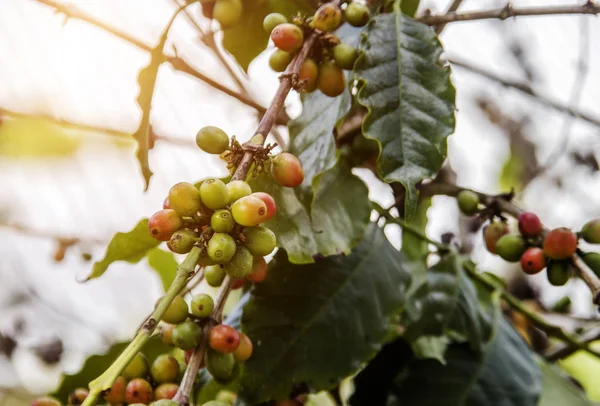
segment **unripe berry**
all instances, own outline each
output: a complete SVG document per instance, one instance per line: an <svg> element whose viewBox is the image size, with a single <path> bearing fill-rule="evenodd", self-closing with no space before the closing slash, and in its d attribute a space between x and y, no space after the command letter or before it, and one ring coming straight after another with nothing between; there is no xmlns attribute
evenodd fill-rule
<svg viewBox="0 0 600 406"><path fill-rule="evenodd" d="M570 266L570 262L566 261L553 260L548 262L547 269L547 278L550 283L555 286L560 286L565 285L568 281L570 277L571 271Z"/></svg>
<svg viewBox="0 0 600 406"><path fill-rule="evenodd" d="M276 72L284 72L289 64L293 60L293 56L291 53L277 49L270 55L269 60L269 66Z"/></svg>
<svg viewBox="0 0 600 406"><path fill-rule="evenodd" d="M213 400L203 404L203 406L230 406L233 404L222 401L217 400Z"/></svg>
<svg viewBox="0 0 600 406"><path fill-rule="evenodd" d="M215 263L220 264L224 264L230 261L234 254L236 250L236 245L235 241L232 237L227 234L221 233L215 233L211 238L208 243L207 250L209 256Z"/></svg>
<svg viewBox="0 0 600 406"><path fill-rule="evenodd" d="M229 406L234 405L237 399L237 395L233 392L228 390L220 390L215 399L216 401L226 403L224 404L231 405Z"/></svg>
<svg viewBox="0 0 600 406"><path fill-rule="evenodd" d="M85 388L77 388L69 395L68 400L68 405L81 405L85 399L86 399L89 394L89 390Z"/></svg>
<svg viewBox="0 0 600 406"><path fill-rule="evenodd" d="M155 401L151 406L177 406L180 405L176 402L171 402L167 400L173 399L179 389L179 385L172 383L165 383L158 386L154 391L154 398L158 401Z"/></svg>
<svg viewBox="0 0 600 406"><path fill-rule="evenodd" d="M168 198L171 208L177 212L180 216L189 217L193 215L202 208L202 204L199 191L193 184L186 182L180 182L171 187Z"/></svg>
<svg viewBox="0 0 600 406"><path fill-rule="evenodd" d="M333 49L333 53L335 62L340 68L348 70L352 70L355 62L358 57L358 51L353 47L347 44L337 44Z"/></svg>
<svg viewBox="0 0 600 406"><path fill-rule="evenodd" d="M577 237L573 232L566 228L558 228L548 232L544 238L543 247L545 255L551 259L555 259L559 260L563 259L567 259L571 257L575 254L577 247Z"/></svg>
<svg viewBox="0 0 600 406"><path fill-rule="evenodd" d="M520 261L522 269L526 273L531 275L538 273L546 267L546 259L542 249L537 247L533 247L526 250L521 257Z"/></svg>
<svg viewBox="0 0 600 406"><path fill-rule="evenodd" d="M139 378L135 378L128 383L126 388L126 392L125 399L128 404L136 403L149 404L153 399L153 391L152 387L149 382L143 379Z"/></svg>
<svg viewBox="0 0 600 406"><path fill-rule="evenodd" d="M204 277L209 286L215 287L219 287L222 283L226 275L222 265L214 265L205 267L204 272Z"/></svg>
<svg viewBox="0 0 600 406"><path fill-rule="evenodd" d="M241 0L216 0L213 11L213 18L219 22L222 28L227 28L231 27L235 25L241 20L242 16L243 9Z"/></svg>
<svg viewBox="0 0 600 406"><path fill-rule="evenodd" d="M251 273L247 275L247 279L255 283L259 283L263 281L266 277L268 268L266 260L262 257L254 258L253 265Z"/></svg>
<svg viewBox="0 0 600 406"><path fill-rule="evenodd" d="M324 94L330 97L336 97L343 93L346 87L346 81L344 73L340 67L333 61L324 61L320 64L318 79L318 89Z"/></svg>
<svg viewBox="0 0 600 406"><path fill-rule="evenodd" d="M129 380L136 378L142 378L147 376L149 369L148 362L145 357L142 353L138 352L129 363L122 372L123 377Z"/></svg>
<svg viewBox="0 0 600 406"><path fill-rule="evenodd" d="M474 215L478 211L479 198L477 194L471 191L467 190L462 190L457 196L457 200L458 206L461 212L468 216Z"/></svg>
<svg viewBox="0 0 600 406"><path fill-rule="evenodd" d="M543 230L543 226L540 220L536 214L528 212L524 212L526 213L521 213L518 217L518 227L521 234L522 235L527 238L533 238L539 236Z"/></svg>
<svg viewBox="0 0 600 406"><path fill-rule="evenodd" d="M152 237L160 241L168 241L174 232L183 227L183 220L175 210L169 209L164 209L155 213L149 218L148 227L149 232Z"/></svg>
<svg viewBox="0 0 600 406"><path fill-rule="evenodd" d="M163 315L161 319L163 322L171 324L177 324L182 322L187 319L188 311L188 305L182 297L178 295L173 300ZM155 304L157 305L162 298Z"/></svg>
<svg viewBox="0 0 600 406"><path fill-rule="evenodd" d="M214 126L207 126L200 129L196 135L196 143L200 149L210 154L220 154L226 151L229 146L229 136L221 129Z"/></svg>
<svg viewBox="0 0 600 406"><path fill-rule="evenodd" d="M125 396L126 388L128 382L123 376L119 376L115 381L113 385L109 391L103 396L104 400L112 406L124 404L125 400Z"/></svg>
<svg viewBox="0 0 600 406"><path fill-rule="evenodd" d="M252 192L250 185L244 181L239 180L229 182L226 186L228 191L229 203L230 205L242 197L250 195Z"/></svg>
<svg viewBox="0 0 600 406"><path fill-rule="evenodd" d="M270 229L260 226L253 227L246 227L242 232L245 238L244 244L249 250L253 256L262 257L271 253L275 249L276 243L276 236Z"/></svg>
<svg viewBox="0 0 600 406"><path fill-rule="evenodd" d="M201 318L205 318L210 316L214 308L214 303L213 299L210 295L206 294L198 294L193 297L190 305L191 313L197 317Z"/></svg>
<svg viewBox="0 0 600 406"><path fill-rule="evenodd" d="M161 339L166 345L171 346L173 345L172 338L172 334L175 327L175 325L166 323L163 323L160 330L160 335Z"/></svg>
<svg viewBox="0 0 600 406"><path fill-rule="evenodd" d="M158 384L170 382L176 382L179 374L179 363L176 358L170 355L165 354L161 354L156 358L151 367L150 372L152 379L153 377L154 382Z"/></svg>
<svg viewBox="0 0 600 406"><path fill-rule="evenodd" d="M240 339L239 345L235 350L233 354L236 361L240 362L244 362L250 358L252 354L253 350L253 345L251 339L247 335L243 333L239 333Z"/></svg>
<svg viewBox="0 0 600 406"><path fill-rule="evenodd" d="M284 24L288 22L286 17L283 15L279 13L270 13L264 18L263 23L263 27L266 32L270 34L273 30L276 27L281 24Z"/></svg>
<svg viewBox="0 0 600 406"><path fill-rule="evenodd" d="M237 200L231 207L231 211L235 222L243 226L254 226L264 221L267 215L267 208L264 202L260 198L250 195Z"/></svg>
<svg viewBox="0 0 600 406"><path fill-rule="evenodd" d="M290 23L286 23L276 26L271 33L271 38L277 48L287 52L293 52L300 48L303 42L304 38L302 29L295 25Z"/></svg>
<svg viewBox="0 0 600 406"><path fill-rule="evenodd" d="M337 6L333 4L329 3L325 3L316 11L312 21L312 26L316 29L326 32L330 32L335 31L340 24L342 19L342 13L341 9Z"/></svg>
<svg viewBox="0 0 600 406"><path fill-rule="evenodd" d="M211 375L217 380L225 381L231 379L234 372L235 362L233 354L229 353L223 353L209 348L206 353L206 366Z"/></svg>
<svg viewBox="0 0 600 406"><path fill-rule="evenodd" d="M594 252L589 252L582 255L582 259L595 274L600 277L600 253Z"/></svg>
<svg viewBox="0 0 600 406"><path fill-rule="evenodd" d="M318 76L319 68L316 62L311 58L306 58L300 66L298 73L298 79L302 84L302 91L308 93L312 92L317 89L317 80Z"/></svg>
<svg viewBox="0 0 600 406"><path fill-rule="evenodd" d="M507 224L503 222L492 222L483 228L483 235L486 247L488 251L495 254L496 252L496 244L498 240L509 232L509 229Z"/></svg>
<svg viewBox="0 0 600 406"><path fill-rule="evenodd" d="M176 253L181 254L185 254L190 252L196 242L198 237L194 231L186 228L187 229L181 229L175 232L170 238L168 246L170 250Z"/></svg>
<svg viewBox="0 0 600 406"><path fill-rule="evenodd" d="M600 219L595 219L586 223L583 227L580 233L581 236L586 242L594 244L600 244Z"/></svg>
<svg viewBox="0 0 600 406"><path fill-rule="evenodd" d="M267 212L265 217L263 221L265 222L271 219L276 213L276 204L273 198L270 194L263 192L256 192L251 195L260 198L265 204L267 208Z"/></svg>
<svg viewBox="0 0 600 406"><path fill-rule="evenodd" d="M225 184L221 180L217 179L208 179L203 182L200 188L200 192L203 204L213 210L224 208L228 203L229 198L227 188Z"/></svg>
<svg viewBox="0 0 600 406"><path fill-rule="evenodd" d="M236 278L243 278L247 276L252 270L253 260L253 256L247 248L242 246L238 246L235 253L230 262L225 265L224 268L225 272L231 277Z"/></svg>
<svg viewBox="0 0 600 406"><path fill-rule="evenodd" d="M302 166L300 162L296 156L287 152L282 152L273 158L271 166L271 173L276 182L285 187L297 187L304 181L304 174Z"/></svg>
<svg viewBox="0 0 600 406"><path fill-rule="evenodd" d="M361 27L367 24L370 18L370 12L367 5L354 1L347 5L344 14L346 21L351 25L357 27Z"/></svg>
<svg viewBox="0 0 600 406"><path fill-rule="evenodd" d="M53 397L49 396L43 396L36 399L32 402L30 406L61 406L61 404L59 400Z"/></svg>
<svg viewBox="0 0 600 406"><path fill-rule="evenodd" d="M236 330L229 326L221 324L212 328L210 332L209 339L209 343L210 347L217 351L225 353L233 353L238 346L240 342L240 335Z"/></svg>
<svg viewBox="0 0 600 406"><path fill-rule="evenodd" d="M503 236L497 241L496 246L496 254L505 260L509 262L515 262L519 261L526 248L526 244L524 240L520 235L514 234L508 234Z"/></svg>
<svg viewBox="0 0 600 406"><path fill-rule="evenodd" d="M232 215L230 211L225 209L222 209L215 211L211 218L211 226L215 232L220 233L229 233L233 229L235 224Z"/></svg>
<svg viewBox="0 0 600 406"><path fill-rule="evenodd" d="M177 325L173 332L173 343L179 348L185 350L189 350L195 348L199 344L202 339L202 329L195 322L191 321L186 321Z"/></svg>

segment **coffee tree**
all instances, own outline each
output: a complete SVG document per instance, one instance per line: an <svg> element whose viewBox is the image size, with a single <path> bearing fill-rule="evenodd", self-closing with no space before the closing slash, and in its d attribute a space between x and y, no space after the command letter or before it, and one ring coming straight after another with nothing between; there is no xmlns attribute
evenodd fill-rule
<svg viewBox="0 0 600 406"><path fill-rule="evenodd" d="M90 358L79 375L68 376L56 393L36 400L33 405L84 404L220 405L235 404L304 405L308 394L329 390L332 402L360 405L538 405L543 381L551 380L558 404L590 404L516 332L533 328L556 345L583 350L600 357L584 338L552 324L506 290L504 281L481 270L450 238L432 239L424 233L431 196L454 196L462 214L477 217L484 225L480 233L487 250L508 262L518 262L526 275L545 272L550 285L563 285L571 278L580 278L591 290L594 303L600 304L600 254L585 251L580 242L600 244L600 220L591 220L581 230L547 229L535 213L525 212L513 203L514 193L488 195L449 183L438 175L446 158L447 140L455 126L455 94L450 67L440 58L443 49L437 37L444 24L462 20L545 14L598 14L600 6L593 4L522 9L508 7L487 12L414 16L419 1L199 0L204 17L216 20L223 30L222 43L244 70L271 40L276 48L269 57L270 68L281 73L278 90L249 141L242 143L215 126L200 128L194 139L202 153L218 155L231 173L228 178L200 178L197 183L174 183L160 208L129 232L115 235L101 261L96 262L88 279L99 278L115 260L138 261L163 242L171 252L184 255L176 276L129 344L115 348L107 355ZM177 16L197 1L190 1L175 12L151 54L151 63L140 71L138 103L144 114L136 134L139 162L147 185L152 175L148 153L153 141L148 119L159 66L166 62L193 76L194 70L177 57L164 56L169 29ZM388 208L369 201L367 187L351 170L358 166L371 169L378 178L392 186L397 203ZM291 141L282 153L265 139L278 126L288 126ZM282 107L289 92L300 92L304 111L291 121ZM203 293L186 300L182 294L192 279L220 289L214 297ZM401 226L403 237L400 251L389 242L383 229L392 224ZM232 290L244 292L234 310L224 316L224 306ZM104 369L86 388L78 386L90 367ZM94 24L94 18L57 6L58 11Z"/></svg>

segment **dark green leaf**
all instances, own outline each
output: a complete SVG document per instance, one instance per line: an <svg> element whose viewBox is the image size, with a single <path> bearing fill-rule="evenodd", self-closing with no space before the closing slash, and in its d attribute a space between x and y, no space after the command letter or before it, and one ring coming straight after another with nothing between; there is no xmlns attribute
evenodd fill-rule
<svg viewBox="0 0 600 406"><path fill-rule="evenodd" d="M414 17L419 6L420 0L402 0L400 4L401 4L401 11L405 14L411 17Z"/></svg>
<svg viewBox="0 0 600 406"><path fill-rule="evenodd" d="M148 264L156 271L161 279L162 284L165 291L169 288L176 276L178 264L174 257L173 253L165 251L159 248L154 248L147 253Z"/></svg>
<svg viewBox="0 0 600 406"><path fill-rule="evenodd" d="M280 250L270 265L267 279L253 288L250 301L245 307L242 318L243 329L256 344L254 355L246 362L242 382L242 395L253 404L273 398L283 399L296 387L308 386L313 392L332 387L349 374L355 371L379 349L390 328L390 318L402 308L410 278L404 264L404 257L392 247L381 230L372 224L362 242L347 256L330 257L309 265L296 265L289 263L284 252Z"/></svg>
<svg viewBox="0 0 600 406"><path fill-rule="evenodd" d="M378 169L385 182L399 181L406 187L406 212L408 219L414 215L417 202L416 183L425 178L433 177L439 170L447 152L446 138L453 132L455 123L454 114L455 91L450 81L450 69L442 66L439 60L442 48L432 28L401 15L397 0L394 13L377 15L367 26L359 47L364 53L357 62L354 76L362 82L358 95L358 101L369 110L362 127L365 136L376 139L381 145L381 152L378 163Z"/></svg>
<svg viewBox="0 0 600 406"><path fill-rule="evenodd" d="M563 375L557 367L540 360L539 363L542 373L542 392L539 406L590 406L599 404L590 401L582 390L569 381L567 377Z"/></svg>
<svg viewBox="0 0 600 406"><path fill-rule="evenodd" d="M429 243L411 233L407 232L402 232L402 245L401 250L409 259L425 263L429 253ZM431 198L426 198L419 201L417 208L416 216L412 219L411 224L412 227L424 233L428 222L427 212L431 204Z"/></svg>
<svg viewBox="0 0 600 406"><path fill-rule="evenodd" d="M446 364L445 355L447 348L450 343L450 339L446 336L424 336L420 337L410 344L416 357L420 359L432 359L436 360L442 364Z"/></svg>
<svg viewBox="0 0 600 406"><path fill-rule="evenodd" d="M105 256L101 261L95 262L91 273L86 280L100 277L114 261L126 261L132 263L136 263L146 256L149 251L158 246L160 242L151 237L148 231L148 219L142 219L131 231L124 233L116 233L109 244Z"/></svg>

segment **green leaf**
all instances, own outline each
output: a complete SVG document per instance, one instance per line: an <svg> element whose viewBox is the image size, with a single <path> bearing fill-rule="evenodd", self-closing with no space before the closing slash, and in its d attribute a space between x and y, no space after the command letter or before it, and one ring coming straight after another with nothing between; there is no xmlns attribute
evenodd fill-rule
<svg viewBox="0 0 600 406"><path fill-rule="evenodd" d="M451 340L446 336L422 336L410 344L416 357L420 359L432 359L436 360L442 364L446 364L445 355L446 351Z"/></svg>
<svg viewBox="0 0 600 406"><path fill-rule="evenodd" d="M407 232L402 232L402 243L401 250L410 260L420 261L424 264L429 254L429 243L411 233ZM412 220L410 225L419 231L425 233L428 220L427 213L428 210L431 206L432 202L432 198L426 198L418 202L416 215Z"/></svg>
<svg viewBox="0 0 600 406"><path fill-rule="evenodd" d="M418 199L416 187L417 182L434 176L439 170L447 152L446 138L453 132L455 124L454 111L455 90L450 81L450 69L442 66L439 60L442 48L432 28L402 15L396 1L393 14L380 14L369 22L359 46L363 53L355 65L355 78L361 81L357 97L359 103L369 110L361 128L365 136L376 139L382 145L377 170L386 182L399 181L406 187L406 213L409 220L414 215Z"/></svg>
<svg viewBox="0 0 600 406"><path fill-rule="evenodd" d="M142 219L131 231L124 233L119 232L115 234L108 246L107 250L103 259L94 263L91 274L86 279L85 281L102 276L111 264L116 261L126 261L130 263L137 263L148 254L149 251L158 246L160 242L151 237L148 231L148 219Z"/></svg>
<svg viewBox="0 0 600 406"><path fill-rule="evenodd" d="M253 356L246 362L242 382L242 395L249 403L254 404L270 399L285 399L296 385L307 385L312 392L333 387L343 378L357 370L363 362L371 358L380 347L390 328L390 318L402 308L410 276L405 267L403 255L393 248L379 228L372 224L361 243L347 256L330 257L309 265L294 265L287 260L285 252L279 251L270 265L267 280L253 287L249 303L245 306L242 318L243 331L257 344Z"/></svg>
<svg viewBox="0 0 600 406"><path fill-rule="evenodd" d="M174 257L173 253L165 251L159 248L153 248L147 254L148 264L156 271L161 279L162 284L165 291L169 288L176 276L178 264Z"/></svg>
<svg viewBox="0 0 600 406"><path fill-rule="evenodd" d="M577 406L587 406L598 405L586 397L584 392L570 381L560 371L557 367L540 360L539 363L542 374L542 392L540 401L538 406L556 406L560 405Z"/></svg>
<svg viewBox="0 0 600 406"><path fill-rule="evenodd" d="M589 398L597 402L600 402L600 387L598 386L596 378L600 372L600 360L593 355L583 350L579 350L558 362L561 368L580 383L585 390ZM590 343L590 347L596 351L600 351L600 340Z"/></svg>
<svg viewBox="0 0 600 406"><path fill-rule="evenodd" d="M419 6L420 0L402 0L400 4L401 10L402 12L408 16L413 17L414 17L417 11Z"/></svg>

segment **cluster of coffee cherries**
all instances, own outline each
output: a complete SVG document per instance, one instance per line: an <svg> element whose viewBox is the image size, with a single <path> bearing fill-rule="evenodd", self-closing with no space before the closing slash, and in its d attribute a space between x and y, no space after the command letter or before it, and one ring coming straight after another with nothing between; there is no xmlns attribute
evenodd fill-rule
<svg viewBox="0 0 600 406"><path fill-rule="evenodd" d="M523 212L518 217L518 233L510 231L508 224L503 219L493 220L483 228L484 241L488 251L497 255L509 262L520 262L521 267L524 272L531 275L539 273L545 268L548 281L555 286L561 286L567 283L573 272L573 265L572 258L577 252L596 275L600 276L600 253L594 252L583 252L578 248L579 238L589 243L600 244L600 219L592 220L585 225L580 232L576 233L567 228L561 227L545 232L543 225L536 214L529 212ZM460 210L467 215L473 215L479 211L479 196L473 192L465 190L458 193L457 200Z"/></svg>
<svg viewBox="0 0 600 406"><path fill-rule="evenodd" d="M318 42L309 55L300 66L298 74L299 87L302 92L310 93L318 88L322 93L330 97L335 97L341 94L347 86L343 70L352 70L359 53L353 46L342 43L338 37L330 33L338 28L344 19L350 24L358 27L363 26L370 20L370 13L368 8L365 4L355 1L347 3L344 10L334 4L328 3L323 4L311 18L306 19L296 18L291 24L283 14L273 13L266 16L263 22L264 29L269 32L274 43L277 48L269 59L269 65L275 72L284 72L296 53L301 47L307 33L315 29L323 33Z"/></svg>

